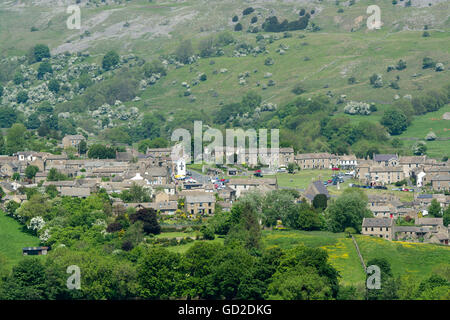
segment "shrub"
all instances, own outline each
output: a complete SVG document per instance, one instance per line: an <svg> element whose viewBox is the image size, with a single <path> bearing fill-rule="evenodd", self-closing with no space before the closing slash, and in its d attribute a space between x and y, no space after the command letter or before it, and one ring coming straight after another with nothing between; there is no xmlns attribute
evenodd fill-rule
<svg viewBox="0 0 450 320"><path fill-rule="evenodd" d="M45 58L50 58L50 51L48 46L43 44L37 44L33 49L33 54L34 60L35 62L39 62L43 60Z"/></svg>
<svg viewBox="0 0 450 320"><path fill-rule="evenodd" d="M444 65L441 63L437 63L435 69L436 72L440 72L445 70Z"/></svg>
<svg viewBox="0 0 450 320"><path fill-rule="evenodd" d="M398 70L402 70L406 69L407 65L406 67L406 62L402 60L399 60L396 66L397 71Z"/></svg>
<svg viewBox="0 0 450 320"><path fill-rule="evenodd" d="M102 62L102 66L104 70L109 70L116 66L120 62L120 58L118 54L114 51L109 51L103 58Z"/></svg>
<svg viewBox="0 0 450 320"><path fill-rule="evenodd" d="M299 95L305 92L306 92L306 91L301 84L297 84L297 86L296 84L292 90L293 93L297 95Z"/></svg>
<svg viewBox="0 0 450 320"><path fill-rule="evenodd" d="M51 92L58 93L60 89L60 86L58 81L54 79L53 79L49 81L48 88Z"/></svg>
<svg viewBox="0 0 450 320"><path fill-rule="evenodd" d="M243 28L241 23L237 23L234 28L234 31L238 31L236 32L241 31L242 31Z"/></svg>
<svg viewBox="0 0 450 320"><path fill-rule="evenodd" d="M239 19L237 15L235 15L232 19L233 22L237 22Z"/></svg>
<svg viewBox="0 0 450 320"><path fill-rule="evenodd" d="M248 15L254 12L255 11L254 8L250 7L247 8L243 10L243 15L245 15L243 16Z"/></svg>
<svg viewBox="0 0 450 320"><path fill-rule="evenodd" d="M425 69L430 68L434 68L436 66L436 62L434 62L434 60L432 58L428 57L424 57L423 59L422 68Z"/></svg>
<svg viewBox="0 0 450 320"><path fill-rule="evenodd" d="M17 96L16 101L17 99L17 103L26 103L28 100L28 95L26 91L20 91Z"/></svg>

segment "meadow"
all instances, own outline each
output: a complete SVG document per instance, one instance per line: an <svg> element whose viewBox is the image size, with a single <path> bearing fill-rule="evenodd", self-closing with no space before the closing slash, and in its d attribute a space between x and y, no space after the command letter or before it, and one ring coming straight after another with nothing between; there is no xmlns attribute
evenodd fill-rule
<svg viewBox="0 0 450 320"><path fill-rule="evenodd" d="M15 220L7 215L2 211L0 211L0 255L6 257L6 263L9 267L15 264L23 258L22 253L22 247L28 247L39 246L40 242L38 238L34 236L23 231L23 226Z"/></svg>

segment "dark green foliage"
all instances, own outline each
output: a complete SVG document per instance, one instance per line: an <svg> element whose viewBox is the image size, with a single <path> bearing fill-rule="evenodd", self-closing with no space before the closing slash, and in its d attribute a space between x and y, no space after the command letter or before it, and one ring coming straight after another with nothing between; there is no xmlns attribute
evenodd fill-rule
<svg viewBox="0 0 450 320"><path fill-rule="evenodd" d="M130 221L133 223L140 221L143 223L143 229L146 234L158 234L161 232L161 228L157 220L156 212L154 209L150 209L142 208L135 213L131 215L130 216Z"/></svg>
<svg viewBox="0 0 450 320"><path fill-rule="evenodd" d="M116 149L111 147L109 147L99 144L93 144L95 145L91 145L88 151L88 156L89 158L98 159L114 159L116 156Z"/></svg>
<svg viewBox="0 0 450 320"><path fill-rule="evenodd" d="M361 225L364 217L373 217L372 212L367 207L367 197L359 194L359 192L352 189L345 189L349 192L345 192L334 201L331 202L326 210L326 216L328 228L333 232L343 232L347 227L351 227L360 232L361 230Z"/></svg>
<svg viewBox="0 0 450 320"><path fill-rule="evenodd" d="M43 44L37 44L33 49L33 56L34 62L39 62L43 60L45 58L50 58L50 51L48 46Z"/></svg>
<svg viewBox="0 0 450 320"><path fill-rule="evenodd" d="M243 13L242 11L243 16L248 15L254 12L255 11L253 7L249 7L245 9L244 8Z"/></svg>
<svg viewBox="0 0 450 320"><path fill-rule="evenodd" d="M10 128L13 124L17 122L18 117L17 113L14 109L10 107L3 106L1 107L0 108L0 127L3 128Z"/></svg>
<svg viewBox="0 0 450 320"><path fill-rule="evenodd" d="M103 57L102 64L103 69L108 70L109 70L113 68L119 64L120 60L120 58L116 51L110 51Z"/></svg>
<svg viewBox="0 0 450 320"><path fill-rule="evenodd" d="M17 103L25 103L27 102L29 97L28 96L27 92L23 90L21 91L17 94L17 98L16 99Z"/></svg>
<svg viewBox="0 0 450 320"><path fill-rule="evenodd" d="M402 111L393 109L392 109L385 111L381 120L380 123L385 126L390 134L394 135L398 135L400 134L407 129L409 123L408 119Z"/></svg>
<svg viewBox="0 0 450 320"><path fill-rule="evenodd" d="M189 63L189 59L192 55L193 57L194 52L191 41L189 40L184 40L184 41L180 43L175 52L175 55L178 61L185 64Z"/></svg>
<svg viewBox="0 0 450 320"><path fill-rule="evenodd" d="M47 181L61 181L68 180L68 177L64 174L60 172L55 168L51 168L48 173L47 177Z"/></svg>
<svg viewBox="0 0 450 320"><path fill-rule="evenodd" d="M234 28L234 31L239 32L237 31L242 31L243 28L241 23L237 23Z"/></svg>
<svg viewBox="0 0 450 320"><path fill-rule="evenodd" d="M51 79L49 82L48 86L49 90L55 93L58 93L60 89L60 85L58 81L54 79Z"/></svg>
<svg viewBox="0 0 450 320"><path fill-rule="evenodd" d="M25 176L29 179L33 179L36 175L39 170L39 168L38 167L33 165L28 165L25 171Z"/></svg>
<svg viewBox="0 0 450 320"><path fill-rule="evenodd" d="M280 32L300 30L305 30L308 25L310 16L311 15L307 14L294 21L288 22L288 20L284 20L280 23L276 16L272 16L266 19L262 26L263 30L266 32Z"/></svg>
<svg viewBox="0 0 450 320"><path fill-rule="evenodd" d="M424 57L423 59L423 63L422 67L423 69L434 68L436 65L436 63L432 58L428 57Z"/></svg>
<svg viewBox="0 0 450 320"><path fill-rule="evenodd" d="M143 66L144 74L147 77L151 77L152 74L160 74L161 76L165 76L167 73L166 69L162 62L159 60L153 60L152 62L148 63L147 63Z"/></svg>
<svg viewBox="0 0 450 320"><path fill-rule="evenodd" d="M315 196L312 203L313 207L316 209L322 210L322 211L326 209L328 200L325 194L319 194Z"/></svg>
<svg viewBox="0 0 450 320"><path fill-rule="evenodd" d="M47 73L53 73L53 70L51 65L49 61L43 61L39 66L37 75L38 79L43 79L44 75Z"/></svg>
<svg viewBox="0 0 450 320"><path fill-rule="evenodd" d="M27 129L37 129L40 127L41 123L39 117L40 116L36 113L32 113L28 118L26 122L26 125Z"/></svg>

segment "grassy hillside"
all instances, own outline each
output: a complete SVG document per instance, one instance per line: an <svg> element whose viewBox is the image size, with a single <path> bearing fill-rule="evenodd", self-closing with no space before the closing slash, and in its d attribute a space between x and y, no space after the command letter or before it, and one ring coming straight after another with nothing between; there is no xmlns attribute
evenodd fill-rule
<svg viewBox="0 0 450 320"><path fill-rule="evenodd" d="M386 240L373 237L363 236L356 236L357 241L362 255L366 262L374 258L386 258L390 263L395 276L410 273L419 279L427 278L437 265L450 263L450 248L443 246L417 243L397 242L391 242ZM289 248L300 243L313 247L320 247L327 250L331 264L339 271L342 277L341 283L345 285L351 284L356 285L365 282L365 275L359 259L352 241L343 234L337 234L326 232L282 231L264 231L264 240L267 246L279 246L283 248Z"/></svg>
<svg viewBox="0 0 450 320"><path fill-rule="evenodd" d="M412 124L400 137L403 141L405 145L411 146L418 140L424 140L426 135L431 131L437 135L438 139L426 142L427 148L427 154L432 157L441 157L450 155L450 121L442 118L443 114L450 111L450 104L438 111L429 113L425 115L416 117Z"/></svg>
<svg viewBox="0 0 450 320"><path fill-rule="evenodd" d="M12 218L4 214L4 212L0 211L0 254L7 258L7 263L10 267L15 264L22 259L22 247L38 246L40 242L38 238L22 231L24 227Z"/></svg>

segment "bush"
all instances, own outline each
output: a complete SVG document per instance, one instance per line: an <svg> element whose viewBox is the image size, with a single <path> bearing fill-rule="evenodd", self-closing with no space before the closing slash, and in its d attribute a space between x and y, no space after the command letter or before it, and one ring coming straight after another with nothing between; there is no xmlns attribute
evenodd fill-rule
<svg viewBox="0 0 450 320"><path fill-rule="evenodd" d="M47 61L43 61L39 66L37 75L38 79L42 79L45 74L48 73L53 73L53 70L51 64Z"/></svg>
<svg viewBox="0 0 450 320"><path fill-rule="evenodd" d="M254 8L250 7L247 8L243 10L243 15L245 15L243 16L248 15L254 12L255 11Z"/></svg>
<svg viewBox="0 0 450 320"><path fill-rule="evenodd" d="M102 62L102 66L104 70L109 70L116 66L120 62L120 58L118 54L114 51L109 51L103 58Z"/></svg>
<svg viewBox="0 0 450 320"><path fill-rule="evenodd" d="M296 84L292 90L293 93L297 95L303 94L305 91L306 93L306 91L301 84L297 84L297 86Z"/></svg>
<svg viewBox="0 0 450 320"><path fill-rule="evenodd" d="M51 57L49 48L47 45L41 44L37 44L33 49L33 54L34 60L35 62L39 62L43 60L45 58L49 58Z"/></svg>
<svg viewBox="0 0 450 320"><path fill-rule="evenodd" d="M237 15L235 15L232 19L233 22L237 22L239 19Z"/></svg>
<svg viewBox="0 0 450 320"><path fill-rule="evenodd" d="M17 96L16 101L17 99L17 103L26 103L28 100L28 95L26 91L20 91Z"/></svg>
<svg viewBox="0 0 450 320"><path fill-rule="evenodd" d="M434 68L436 66L436 62L434 62L434 60L432 58L428 57L424 57L423 59L422 68L425 69L430 68Z"/></svg>
<svg viewBox="0 0 450 320"><path fill-rule="evenodd" d="M58 93L60 89L60 86L58 81L54 79L53 79L49 81L48 88L51 92Z"/></svg>
<svg viewBox="0 0 450 320"><path fill-rule="evenodd" d="M397 63L396 69L398 70L402 70L406 69L407 65L406 67L406 62L402 60L398 60L400 61Z"/></svg>
<svg viewBox="0 0 450 320"><path fill-rule="evenodd" d="M237 23L234 28L234 31L238 31L236 32L241 31L242 31L243 28L241 23Z"/></svg>

